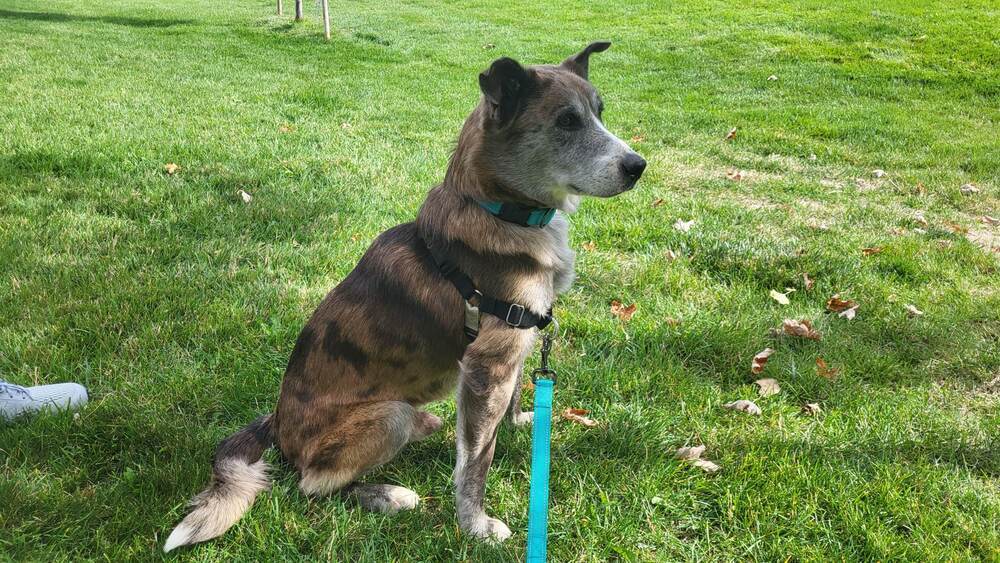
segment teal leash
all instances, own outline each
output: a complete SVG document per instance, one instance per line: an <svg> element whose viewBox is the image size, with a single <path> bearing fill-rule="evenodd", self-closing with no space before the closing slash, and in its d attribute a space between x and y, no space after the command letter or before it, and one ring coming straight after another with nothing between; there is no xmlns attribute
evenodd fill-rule
<svg viewBox="0 0 1000 563"><path fill-rule="evenodd" d="M544 334L541 352L541 366L533 372L531 378L535 386L534 399L532 445L528 524L527 555L527 562L547 562L547 523L549 492L551 424L551 414L554 385L556 381L556 372L548 367L548 358L557 327L553 332Z"/></svg>

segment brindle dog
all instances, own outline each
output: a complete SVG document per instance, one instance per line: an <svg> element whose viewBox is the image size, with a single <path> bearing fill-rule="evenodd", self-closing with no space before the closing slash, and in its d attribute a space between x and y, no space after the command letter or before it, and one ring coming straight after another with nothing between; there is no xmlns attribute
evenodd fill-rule
<svg viewBox="0 0 1000 563"><path fill-rule="evenodd" d="M439 270L429 246L471 278L482 293L518 304L539 315L548 311L556 295L569 287L574 277L574 252L569 248L566 215L576 209L582 195L609 197L633 188L645 167L645 161L603 126L601 115L605 105L588 79L589 56L611 46L598 41L558 65L524 67L510 58L497 59L479 78L482 100L465 122L443 183L430 191L415 222L394 227L377 238L354 270L325 297L299 336L286 369L276 409L223 441L216 450L212 484L192 501L193 510L167 539L164 550L217 537L236 522L268 482L262 452L274 444L301 475L300 489L311 496L340 493L370 509L389 512L416 507L419 496L400 486L356 482L366 472L389 461L409 442L423 438L442 427L441 419L420 409L426 403L446 397L457 385L457 461L454 473L459 523L472 536L502 540L512 534L506 525L484 511L485 480L493 457L498 427L506 412L515 424L530 423L532 413L520 413L517 393L523 362L532 349L537 331L514 328L498 317L482 315L479 336L470 343L464 333L465 302ZM523 226L496 218L476 202L494 201L561 210L545 228Z"/></svg>

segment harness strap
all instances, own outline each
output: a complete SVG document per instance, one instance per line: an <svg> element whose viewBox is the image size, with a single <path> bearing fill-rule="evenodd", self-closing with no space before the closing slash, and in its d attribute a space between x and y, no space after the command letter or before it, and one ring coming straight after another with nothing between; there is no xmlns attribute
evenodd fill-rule
<svg viewBox="0 0 1000 563"><path fill-rule="evenodd" d="M424 241L438 269L447 280L452 283L466 302L466 317L465 330L466 336L473 340L478 336L478 313L487 313L503 320L510 326L519 329L544 328L552 322L551 308L543 315L539 315L522 305L486 295L477 290L472 279L461 271L457 265L443 257L438 251Z"/></svg>

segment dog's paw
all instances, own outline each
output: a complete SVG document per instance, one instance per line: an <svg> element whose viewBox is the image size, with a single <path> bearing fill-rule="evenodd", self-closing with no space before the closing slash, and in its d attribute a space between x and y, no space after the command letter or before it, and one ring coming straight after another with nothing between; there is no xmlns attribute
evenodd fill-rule
<svg viewBox="0 0 1000 563"><path fill-rule="evenodd" d="M489 542L498 543L502 542L510 537L512 533L508 526L500 520L483 515L466 528L466 532L474 537L485 540Z"/></svg>
<svg viewBox="0 0 1000 563"><path fill-rule="evenodd" d="M531 425L533 422L534 413L529 411L530 412L521 412L514 415L511 420L515 426L524 426Z"/></svg>
<svg viewBox="0 0 1000 563"><path fill-rule="evenodd" d="M354 487L348 492L361 506L369 510L391 514L399 511L412 509L417 507L419 503L419 496L413 491L404 487L392 485L372 485L367 484Z"/></svg>

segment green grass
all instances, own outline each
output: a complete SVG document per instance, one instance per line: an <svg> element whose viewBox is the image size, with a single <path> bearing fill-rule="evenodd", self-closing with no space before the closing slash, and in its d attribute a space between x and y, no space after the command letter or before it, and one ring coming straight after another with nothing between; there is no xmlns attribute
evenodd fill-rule
<svg viewBox="0 0 1000 563"><path fill-rule="evenodd" d="M553 433L551 560L1000 560L1000 275L995 228L979 218L1000 215L1000 14L992 1L945 2L758 2L736 8L729 2L507 2L490 9L471 1L335 2L333 41L323 42L313 2L303 25L273 15L271 3L117 0L35 2L0 0L0 373L16 383L79 381L89 386L93 402L78 416L43 417L0 426L0 560L157 559L166 534L208 478L210 453L221 438L272 408L287 356L303 323L328 289L349 271L376 233L413 217L426 191L440 180L460 124L478 98L476 74L502 54L530 63L556 62L594 39L614 40L612 50L593 57L591 77L605 95L608 125L650 160L639 189L613 200L586 202L573 220L572 245L596 244L579 252L578 281L557 309L566 335L556 351L557 407L588 407L603 426L590 429L557 420ZM454 454L454 406L431 406L448 420L444 432L411 447L375 477L415 488L425 500L417 511L388 517L351 510L336 499L306 499L287 467L241 522L219 540L180 552L176 558L196 560L508 560L523 557L530 435L504 428L488 486L488 509L517 531L508 544L492 548L458 534L450 480ZM782 394L758 400L759 419L719 408L725 401L756 397L749 359L768 345L777 350L763 374L781 381ZM671 458L676 447L703 443L723 471L712 477ZM771 337L783 318L810 318L825 335L820 342ZM837 292L862 304L853 322L824 312L824 301ZM608 312L611 299L639 305L632 322L621 323ZM842 372L833 382L816 375L817 356ZM767 295L785 287L799 288L784 307ZM818 418L798 414L807 401L822 405ZM670 227L678 218L697 222L686 235ZM725 179L733 167L747 172L740 183ZM960 195L966 181L980 186L979 195ZM860 250L873 245L885 250L865 259ZM906 303L926 312L910 319ZM922 233L915 212L930 221ZM802 272L816 281L806 292Z"/></svg>

